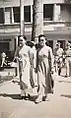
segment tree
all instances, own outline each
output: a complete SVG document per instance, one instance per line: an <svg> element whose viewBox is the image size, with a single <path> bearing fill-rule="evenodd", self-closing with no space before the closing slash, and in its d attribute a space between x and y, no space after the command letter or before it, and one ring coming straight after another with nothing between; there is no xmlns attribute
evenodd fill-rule
<svg viewBox="0 0 71 118"><path fill-rule="evenodd" d="M32 40L36 41L38 36L38 35L42 33L43 35L43 8L41 0L33 0L33 17L32 30Z"/></svg>

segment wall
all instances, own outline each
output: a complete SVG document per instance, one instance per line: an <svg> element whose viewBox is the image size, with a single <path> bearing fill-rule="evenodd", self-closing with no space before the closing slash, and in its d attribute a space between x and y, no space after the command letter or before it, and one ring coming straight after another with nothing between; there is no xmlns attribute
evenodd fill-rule
<svg viewBox="0 0 71 118"><path fill-rule="evenodd" d="M71 5L63 5L63 7L61 9L61 19L65 21L71 21Z"/></svg>
<svg viewBox="0 0 71 118"><path fill-rule="evenodd" d="M59 3L63 3L63 0L42 0L42 3L45 4L50 4Z"/></svg>
<svg viewBox="0 0 71 118"><path fill-rule="evenodd" d="M0 7L5 7L18 6L20 5L20 0L0 0ZM42 0L42 3L45 4L49 4L58 3L62 3L64 1L62 0ZM22 0L23 5L32 5L33 4L33 0Z"/></svg>
<svg viewBox="0 0 71 118"><path fill-rule="evenodd" d="M20 0L0 0L0 8L3 7L7 7L16 6L20 6ZM33 0L22 0L23 2L22 1L23 5L32 5L33 4Z"/></svg>

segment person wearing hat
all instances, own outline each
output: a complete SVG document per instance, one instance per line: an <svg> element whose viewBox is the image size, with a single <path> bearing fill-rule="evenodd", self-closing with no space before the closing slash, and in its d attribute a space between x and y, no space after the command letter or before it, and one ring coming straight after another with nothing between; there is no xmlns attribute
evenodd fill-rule
<svg viewBox="0 0 71 118"><path fill-rule="evenodd" d="M54 54L55 62L54 60L55 64L55 70L60 76L61 69L62 57L64 51L63 50L60 46L60 42L57 42L56 45L55 52L54 50ZM60 67L60 71L58 68L58 62L60 62L59 67ZM59 71L58 72L58 70L59 70Z"/></svg>

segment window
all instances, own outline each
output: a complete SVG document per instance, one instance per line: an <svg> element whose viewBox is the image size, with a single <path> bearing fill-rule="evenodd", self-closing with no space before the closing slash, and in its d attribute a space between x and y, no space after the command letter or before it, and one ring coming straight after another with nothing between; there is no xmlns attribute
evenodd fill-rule
<svg viewBox="0 0 71 118"><path fill-rule="evenodd" d="M44 20L49 20L47 21L52 20L53 20L53 4L44 4L43 9L43 16Z"/></svg>
<svg viewBox="0 0 71 118"><path fill-rule="evenodd" d="M2 8L0 8L0 23L4 23L4 9Z"/></svg>
<svg viewBox="0 0 71 118"><path fill-rule="evenodd" d="M61 9L61 14L60 15L62 16L60 17L62 21L65 21L70 22L71 20L71 4L62 4L60 5ZM67 24L66 23L66 25L67 25Z"/></svg>
<svg viewBox="0 0 71 118"><path fill-rule="evenodd" d="M11 8L5 8L5 23L11 23L12 22L11 13Z"/></svg>
<svg viewBox="0 0 71 118"><path fill-rule="evenodd" d="M9 42L0 42L0 51L6 50L5 51L9 50Z"/></svg>
<svg viewBox="0 0 71 118"><path fill-rule="evenodd" d="M24 21L27 22L31 22L31 6L24 6Z"/></svg>
<svg viewBox="0 0 71 118"><path fill-rule="evenodd" d="M20 7L13 7L14 17L14 22L16 23L20 22Z"/></svg>

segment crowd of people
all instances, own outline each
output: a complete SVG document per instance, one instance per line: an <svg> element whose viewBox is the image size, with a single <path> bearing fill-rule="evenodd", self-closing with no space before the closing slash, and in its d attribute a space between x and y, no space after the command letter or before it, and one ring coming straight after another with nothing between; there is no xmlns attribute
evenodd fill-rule
<svg viewBox="0 0 71 118"><path fill-rule="evenodd" d="M60 46L60 43L56 43L56 47L53 55L52 48L48 45L47 38L45 37L46 36L41 34L41 35L38 36L38 42L36 45L35 42L31 41L25 41L27 40L25 36L20 36L19 39L19 45L16 50L14 58L15 61L15 59L19 62L19 66L20 82L21 98L25 98L29 95L28 90L28 89L32 88L33 90L36 86L37 92L37 98L35 99L35 103L39 103L40 101L44 101L48 100L48 95L49 93L53 94L54 81L53 78L52 74L54 73L54 64L55 66L55 71L58 71L58 67L60 70L59 69L59 74L60 74L62 66L62 64L66 65L67 70L66 75L67 76L69 76L69 69L71 74L71 70L68 68L71 67L71 62L70 57L71 59L70 53L71 55L70 50L68 46L65 52ZM35 73L37 76L37 78L34 77Z"/></svg>
<svg viewBox="0 0 71 118"><path fill-rule="evenodd" d="M71 45L68 41L66 48L67 49L62 50L64 49L60 47L60 42L58 43L56 43L56 47L54 53L54 58L55 70L58 74L59 76L61 74L61 70L64 66L66 69L66 75L64 76L68 77L71 76Z"/></svg>

